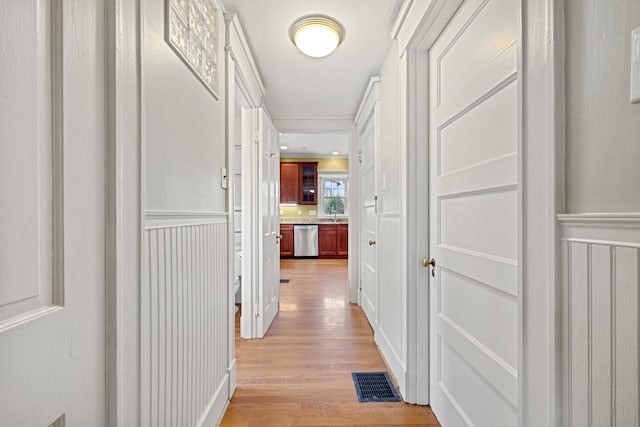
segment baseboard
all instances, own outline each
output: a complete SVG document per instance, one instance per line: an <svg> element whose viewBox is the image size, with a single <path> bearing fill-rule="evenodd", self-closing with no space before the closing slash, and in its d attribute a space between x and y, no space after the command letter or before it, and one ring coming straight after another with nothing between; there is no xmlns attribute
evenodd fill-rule
<svg viewBox="0 0 640 427"><path fill-rule="evenodd" d="M207 406L205 411L196 425L199 427L213 427L218 426L221 422L229 402L229 375L227 374L221 382L216 391L213 397Z"/></svg>
<svg viewBox="0 0 640 427"><path fill-rule="evenodd" d="M398 386L401 396L404 401L407 394L406 385L406 378L407 374L406 369L398 355L391 345L382 327L379 327L377 332L375 335L375 341L378 347L379 352L383 360L395 382Z"/></svg>
<svg viewBox="0 0 640 427"><path fill-rule="evenodd" d="M229 398L230 400L236 390L237 380L237 365L236 360L238 360L234 358L230 364L228 369L229 379Z"/></svg>

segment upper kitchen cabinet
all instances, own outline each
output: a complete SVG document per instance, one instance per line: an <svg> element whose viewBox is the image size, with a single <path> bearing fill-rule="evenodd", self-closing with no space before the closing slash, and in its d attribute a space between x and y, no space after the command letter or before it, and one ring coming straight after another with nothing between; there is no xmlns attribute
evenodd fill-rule
<svg viewBox="0 0 640 427"><path fill-rule="evenodd" d="M317 163L298 163L299 169L298 168L299 177L299 192L298 203L304 205L316 205L318 200L317 193Z"/></svg>
<svg viewBox="0 0 640 427"><path fill-rule="evenodd" d="M299 170L298 163L280 163L280 203L287 204L297 204L299 195Z"/></svg>
<svg viewBox="0 0 640 427"><path fill-rule="evenodd" d="M280 204L289 204L316 205L318 201L317 190L317 162L282 162L280 165Z"/></svg>

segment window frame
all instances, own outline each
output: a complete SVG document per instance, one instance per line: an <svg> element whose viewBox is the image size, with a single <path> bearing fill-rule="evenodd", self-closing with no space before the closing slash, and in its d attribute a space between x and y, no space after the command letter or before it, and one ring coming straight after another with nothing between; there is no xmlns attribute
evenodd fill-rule
<svg viewBox="0 0 640 427"><path fill-rule="evenodd" d="M326 172L322 171L317 173L318 183L318 198L317 211L318 209L317 217L323 219L334 218L334 215L324 213L325 211L325 193L324 180L340 180L345 182L345 214L336 214L336 218L348 218L349 214L349 176L347 171L339 172Z"/></svg>

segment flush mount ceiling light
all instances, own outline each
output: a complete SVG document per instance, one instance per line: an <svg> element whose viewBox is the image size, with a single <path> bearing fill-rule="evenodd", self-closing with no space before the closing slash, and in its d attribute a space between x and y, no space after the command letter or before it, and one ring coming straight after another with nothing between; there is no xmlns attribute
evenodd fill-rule
<svg viewBox="0 0 640 427"><path fill-rule="evenodd" d="M308 15L297 20L291 27L289 32L291 40L302 53L311 57L320 58L328 55L336 49L344 39L344 29L342 25L335 20L325 15Z"/></svg>

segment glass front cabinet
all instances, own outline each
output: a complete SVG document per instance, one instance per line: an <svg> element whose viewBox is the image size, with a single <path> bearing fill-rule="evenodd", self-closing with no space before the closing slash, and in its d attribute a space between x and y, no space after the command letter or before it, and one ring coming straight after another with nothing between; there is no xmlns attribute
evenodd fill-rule
<svg viewBox="0 0 640 427"><path fill-rule="evenodd" d="M305 205L316 205L318 201L317 182L317 163L299 163L298 173L299 171L299 196L298 203Z"/></svg>

